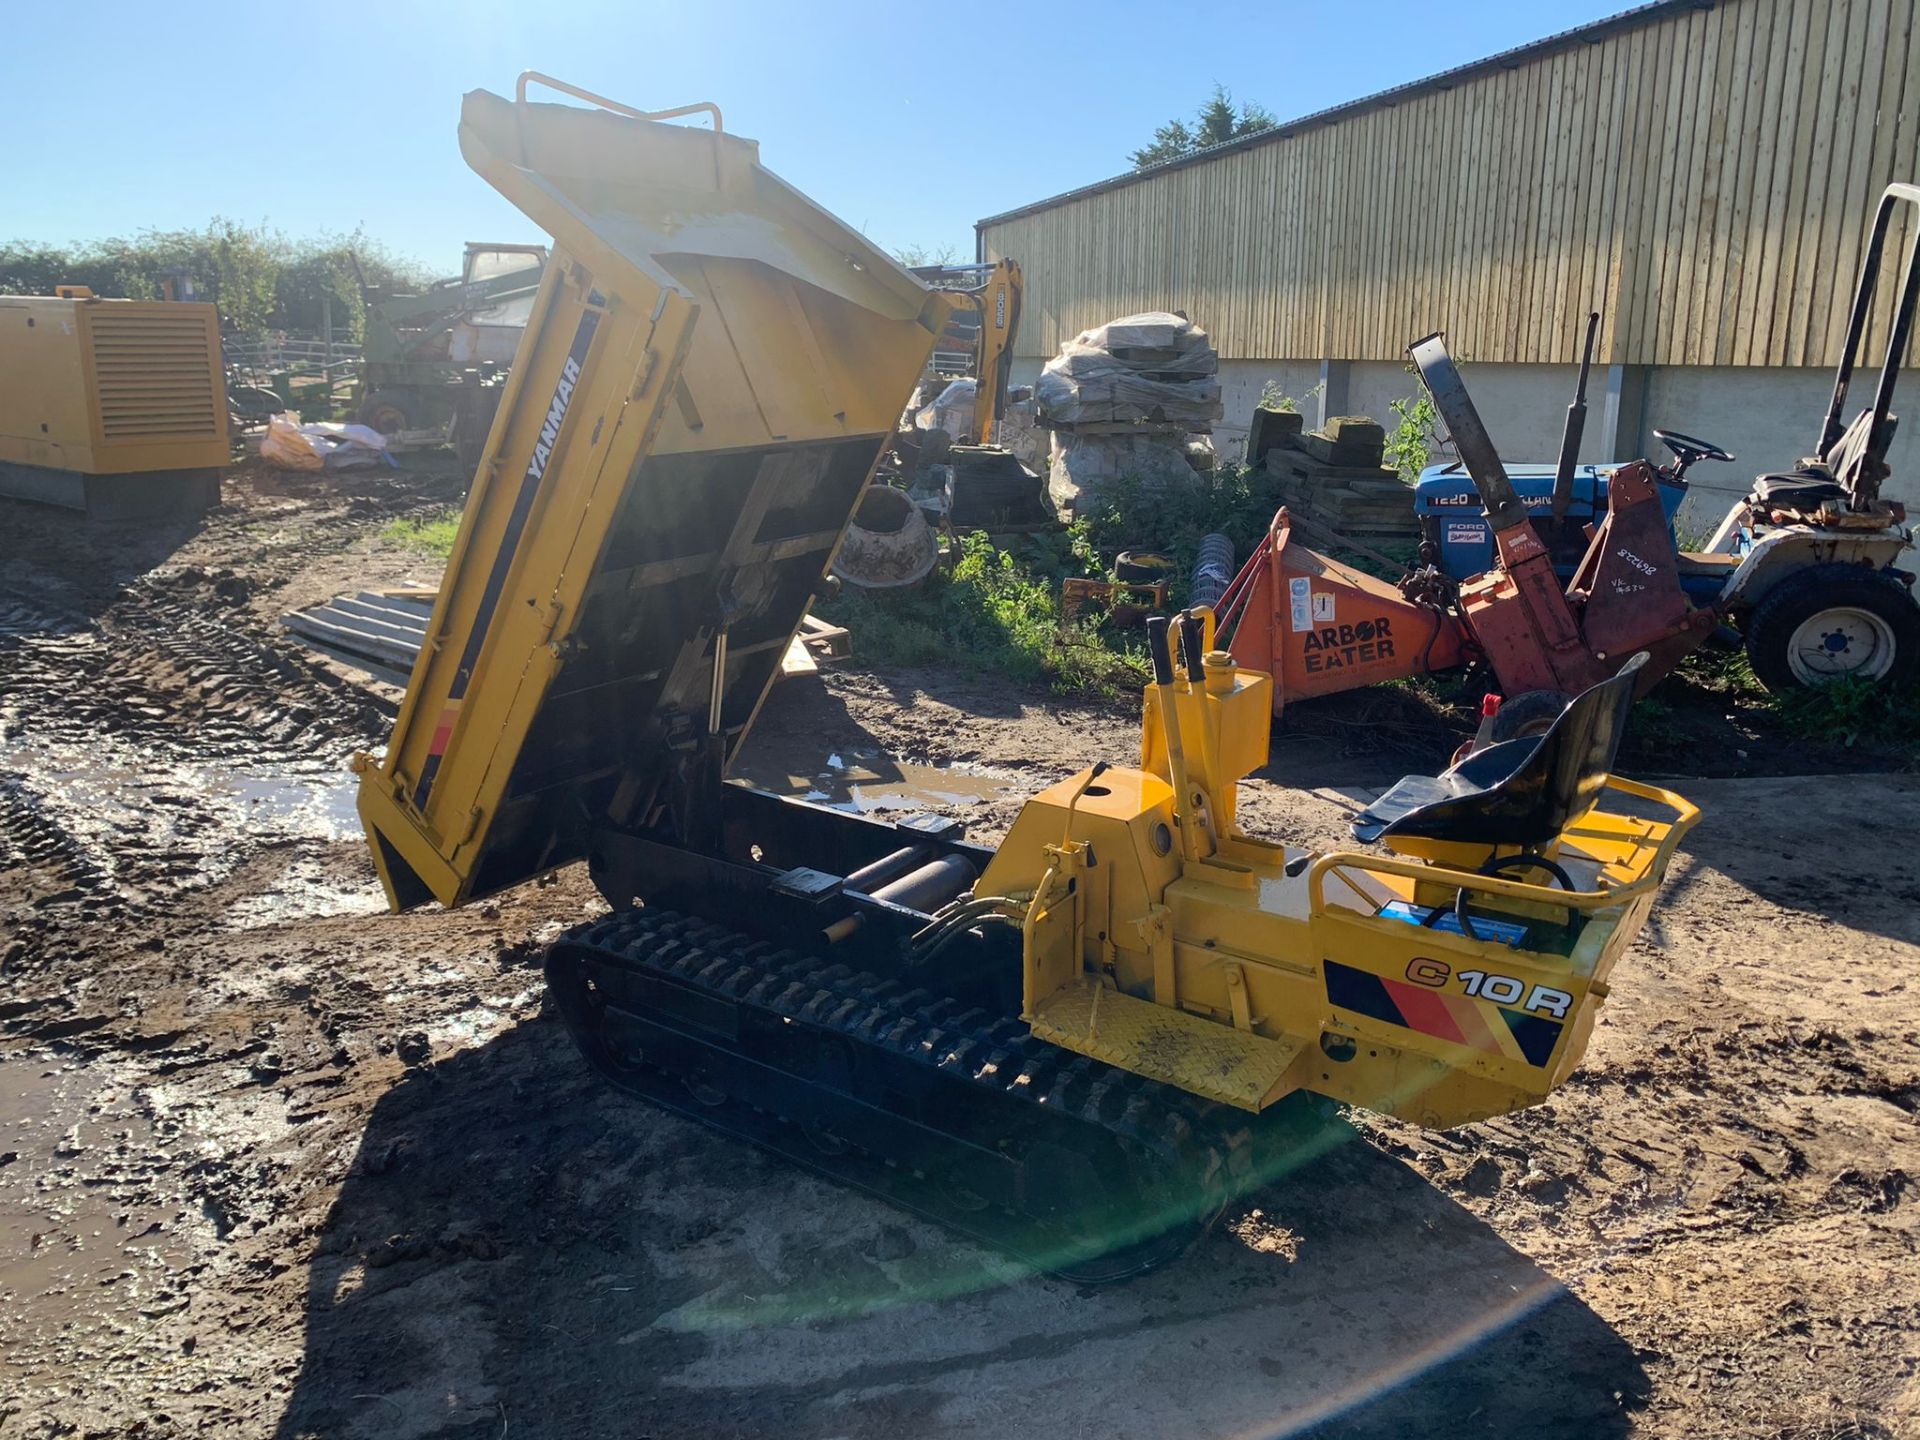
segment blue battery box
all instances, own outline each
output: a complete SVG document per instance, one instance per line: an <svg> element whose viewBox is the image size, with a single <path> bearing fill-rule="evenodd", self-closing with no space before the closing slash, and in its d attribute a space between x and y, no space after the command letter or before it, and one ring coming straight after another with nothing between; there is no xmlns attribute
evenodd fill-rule
<svg viewBox="0 0 1920 1440"><path fill-rule="evenodd" d="M1464 935L1464 931L1456 915L1449 909L1432 920L1433 911L1427 907L1415 906L1399 900L1387 904L1379 912L1381 916L1455 935ZM1516 948L1526 937L1529 928L1524 924L1475 914L1471 916L1477 939L1497 941Z"/></svg>

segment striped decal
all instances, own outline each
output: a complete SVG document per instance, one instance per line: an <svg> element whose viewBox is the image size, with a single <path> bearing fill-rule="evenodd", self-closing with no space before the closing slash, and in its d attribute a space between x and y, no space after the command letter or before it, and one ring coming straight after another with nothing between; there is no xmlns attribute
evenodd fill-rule
<svg viewBox="0 0 1920 1440"><path fill-rule="evenodd" d="M462 704L460 700L451 700L444 708L438 721L430 743L429 752L430 756L437 757L444 753Z"/></svg>
<svg viewBox="0 0 1920 1440"><path fill-rule="evenodd" d="M1338 1008L1503 1058L1543 1068L1549 1061L1563 1027L1558 1021L1488 1004L1327 960L1323 965L1329 1002Z"/></svg>
<svg viewBox="0 0 1920 1440"><path fill-rule="evenodd" d="M556 448L601 314L590 308L583 313L548 408L541 432L523 475L508 522L481 597L479 607L448 691L448 700L437 723L413 799L416 809L425 807L498 604L547 466Z"/></svg>

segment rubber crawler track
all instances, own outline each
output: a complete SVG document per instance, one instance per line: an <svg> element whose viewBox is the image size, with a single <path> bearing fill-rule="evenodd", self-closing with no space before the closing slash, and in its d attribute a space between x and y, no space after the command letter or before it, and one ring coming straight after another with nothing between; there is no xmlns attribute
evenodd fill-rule
<svg viewBox="0 0 1920 1440"><path fill-rule="evenodd" d="M1267 1171L1259 1157L1298 1139L1297 1115L1254 1117L1039 1041L1022 1022L680 914L649 910L617 913L567 932L550 950L548 971L562 1015L584 1053L613 1083L995 1246L1077 1283L1100 1283L1138 1273L1178 1254L1232 1198ZM1085 1211L1066 1212L1039 1192L1038 1173L1073 1168L1073 1156L1102 1177ZM832 1117L877 1112L911 1142L912 1156L866 1148L833 1129ZM989 1202L968 1189L983 1168L982 1136L1024 1179Z"/></svg>

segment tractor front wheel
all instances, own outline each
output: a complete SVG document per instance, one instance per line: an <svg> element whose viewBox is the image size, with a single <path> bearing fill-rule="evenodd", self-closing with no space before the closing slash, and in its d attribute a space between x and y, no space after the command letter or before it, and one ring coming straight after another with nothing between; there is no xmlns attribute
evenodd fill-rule
<svg viewBox="0 0 1920 1440"><path fill-rule="evenodd" d="M1858 565L1830 564L1812 567L1781 582L1756 608L1744 627L1745 647L1754 673L1769 690L1779 694L1798 687L1818 687L1855 677L1866 681L1905 680L1920 666L1920 609L1903 583L1881 572Z"/></svg>

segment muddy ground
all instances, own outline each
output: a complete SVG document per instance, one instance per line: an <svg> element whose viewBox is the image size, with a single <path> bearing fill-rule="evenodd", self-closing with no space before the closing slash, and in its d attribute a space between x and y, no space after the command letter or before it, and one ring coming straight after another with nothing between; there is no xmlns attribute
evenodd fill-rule
<svg viewBox="0 0 1920 1440"><path fill-rule="evenodd" d="M1920 778L1869 774L1683 781L1706 810L1645 936L1621 966L1585 1067L1548 1107L1443 1136L1361 1118L1330 1151L1254 1195L1179 1264L1115 1288L1076 1291L594 1083L542 1003L540 943L599 906L577 872L467 911L384 915L352 814L344 761L385 737L381 705L283 641L279 614L362 583L431 577L431 565L379 539L387 521L458 497L454 478L422 473L295 481L241 472L204 522L108 529L0 501L0 1437L197 1435L371 1437L1171 1435L1900 1436L1920 1434L1920 871L1910 854ZM1125 709L1068 705L961 674L847 669L776 692L743 769L753 779L845 803L935 805L993 839L1034 787L1137 744ZM1367 704L1290 726L1243 805L1248 824L1292 840L1338 844L1355 798L1443 757L1452 735Z"/></svg>

